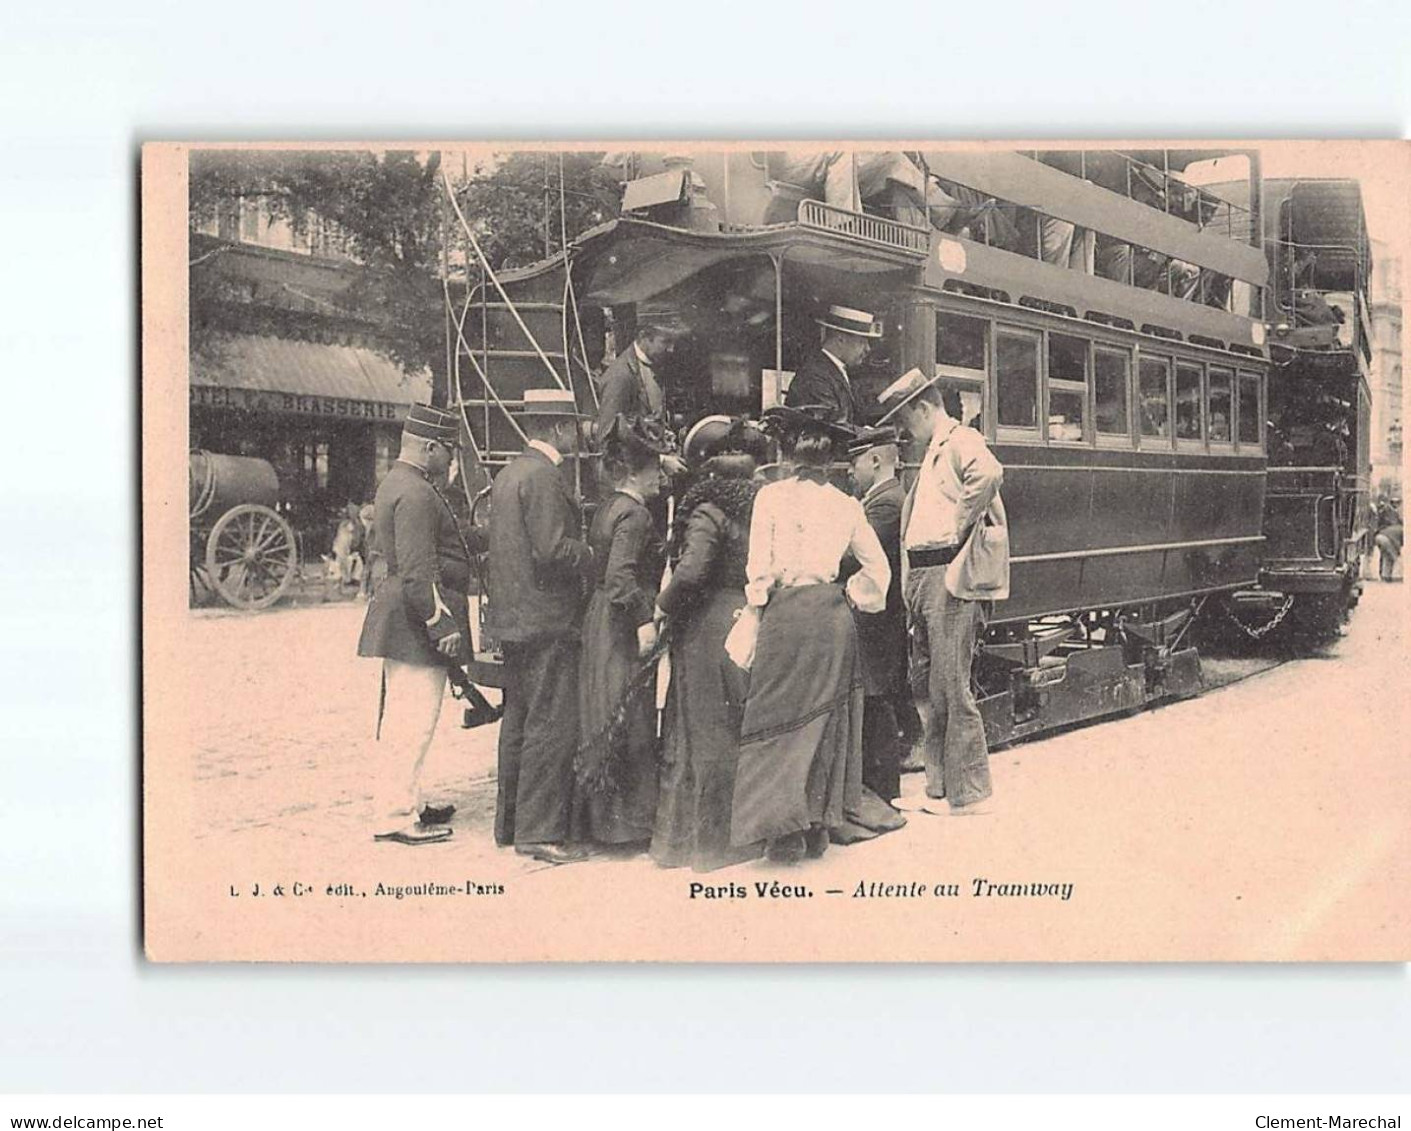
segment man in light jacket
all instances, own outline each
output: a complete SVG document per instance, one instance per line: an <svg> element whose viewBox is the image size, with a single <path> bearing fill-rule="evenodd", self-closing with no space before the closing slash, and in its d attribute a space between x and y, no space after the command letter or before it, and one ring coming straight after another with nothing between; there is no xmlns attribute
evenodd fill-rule
<svg viewBox="0 0 1411 1131"><path fill-rule="evenodd" d="M993 792L983 723L971 685L971 666L978 636L984 630L990 602L1007 598L1009 589L1008 527L999 490L1004 472L980 433L955 421L944 409L937 379L913 368L878 397L883 414L880 423L893 422L925 449L918 475L902 511L903 591L910 625L912 656L912 686L921 704L925 738L926 793L930 799L945 799L952 814L970 812Z"/></svg>

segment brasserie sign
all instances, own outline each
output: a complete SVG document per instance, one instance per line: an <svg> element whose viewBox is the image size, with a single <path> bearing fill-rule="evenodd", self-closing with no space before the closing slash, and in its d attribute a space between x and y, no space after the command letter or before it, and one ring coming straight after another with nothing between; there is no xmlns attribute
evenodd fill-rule
<svg viewBox="0 0 1411 1131"><path fill-rule="evenodd" d="M229 409L238 411L374 421L396 421L405 417L408 405L399 403L370 401L347 398L226 387L191 385L190 402L193 407Z"/></svg>

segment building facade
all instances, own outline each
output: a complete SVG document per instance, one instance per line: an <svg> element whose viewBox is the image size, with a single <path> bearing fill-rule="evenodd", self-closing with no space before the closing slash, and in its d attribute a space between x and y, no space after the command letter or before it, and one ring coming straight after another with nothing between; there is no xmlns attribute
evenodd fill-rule
<svg viewBox="0 0 1411 1131"><path fill-rule="evenodd" d="M1374 265L1371 292L1371 325L1373 345L1371 368L1372 402L1372 491L1401 498L1402 472L1402 356L1403 352L1402 261L1392 246L1382 241L1373 241Z"/></svg>
<svg viewBox="0 0 1411 1131"><path fill-rule="evenodd" d="M338 515L351 503L366 503L397 454L401 422L410 404L431 398L430 371L409 372L389 355L387 327L353 313L345 297L358 283L364 269L351 257L345 235L314 217L307 229L297 233L284 221L274 220L256 203L236 199L209 222L193 227L190 236L191 350L189 376L190 448L268 459L280 481L279 505L302 538L305 560L327 550Z"/></svg>

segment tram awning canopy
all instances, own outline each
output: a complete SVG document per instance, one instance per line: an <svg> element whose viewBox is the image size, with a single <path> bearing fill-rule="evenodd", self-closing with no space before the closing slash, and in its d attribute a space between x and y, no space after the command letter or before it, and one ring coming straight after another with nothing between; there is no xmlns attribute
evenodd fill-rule
<svg viewBox="0 0 1411 1131"><path fill-rule="evenodd" d="M353 402L405 405L430 399L431 381L429 370L409 375L393 361L369 348L239 333L215 334L207 348L192 354L190 380L192 387L222 388Z"/></svg>
<svg viewBox="0 0 1411 1131"><path fill-rule="evenodd" d="M789 264L803 264L859 274L915 270L919 256L793 223L745 231L695 232L639 221L621 220L595 229L577 244L574 255L585 266L589 280L585 300L606 306L639 302L657 296L706 269L731 260L777 257Z"/></svg>

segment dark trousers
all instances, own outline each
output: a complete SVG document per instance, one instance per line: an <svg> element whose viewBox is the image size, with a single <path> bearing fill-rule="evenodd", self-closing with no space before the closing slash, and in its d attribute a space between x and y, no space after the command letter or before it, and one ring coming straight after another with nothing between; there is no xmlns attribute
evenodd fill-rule
<svg viewBox="0 0 1411 1131"><path fill-rule="evenodd" d="M868 695L864 702L862 732L862 780L864 785L885 800L890 801L900 796L900 774L899 727L891 695Z"/></svg>
<svg viewBox="0 0 1411 1131"><path fill-rule="evenodd" d="M909 682L905 686L893 693L889 697L898 727L903 753L909 752L912 748L920 746L924 737L920 717Z"/></svg>
<svg viewBox="0 0 1411 1131"><path fill-rule="evenodd" d="M573 760L578 741L577 694L579 643L576 637L504 643L505 669L504 709L498 745L498 783L495 831L497 845L561 843L567 839L573 798Z"/></svg>

